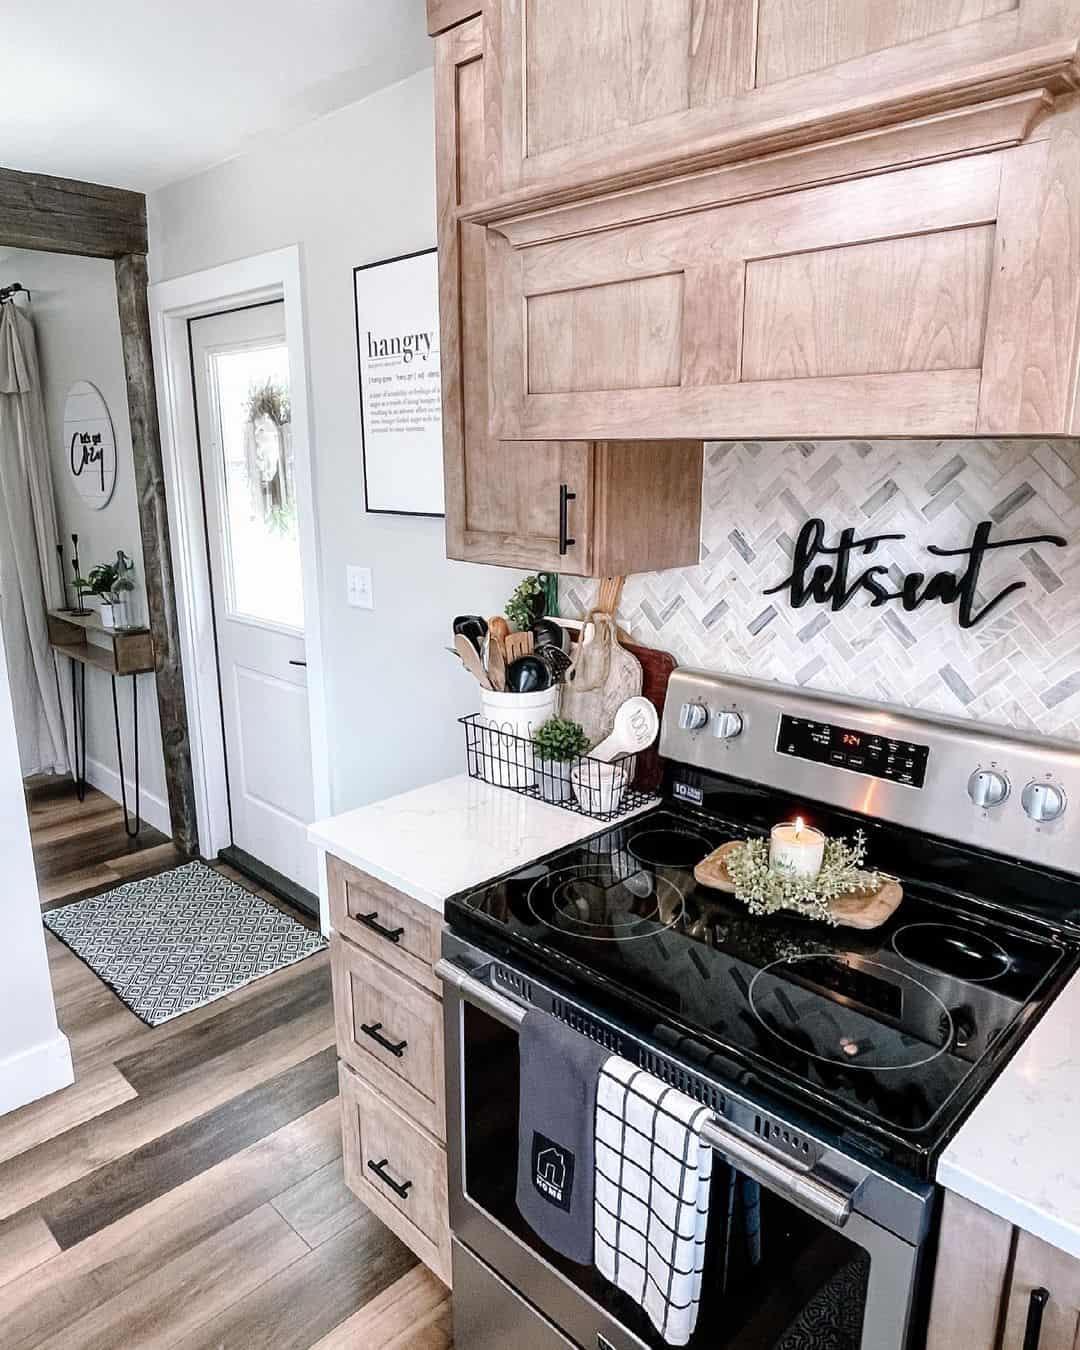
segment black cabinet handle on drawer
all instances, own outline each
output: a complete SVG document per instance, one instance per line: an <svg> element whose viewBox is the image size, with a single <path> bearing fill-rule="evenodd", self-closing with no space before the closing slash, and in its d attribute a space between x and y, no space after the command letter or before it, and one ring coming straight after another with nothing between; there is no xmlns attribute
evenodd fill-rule
<svg viewBox="0 0 1080 1350"><path fill-rule="evenodd" d="M576 493L569 491L568 484L560 484L559 495L559 545L558 550L560 555L565 555L570 547L576 544L576 539L569 536L568 513L569 502L576 500Z"/></svg>
<svg viewBox="0 0 1080 1350"><path fill-rule="evenodd" d="M404 926L391 930L377 922L377 910L367 914L358 916L358 921L385 939L397 944L400 940L405 931Z"/></svg>
<svg viewBox="0 0 1080 1350"><path fill-rule="evenodd" d="M368 1161L368 1168L386 1185L403 1199L407 1199L409 1191L412 1185L412 1180L407 1180L402 1183L395 1182L384 1170L389 1160L384 1158L378 1162Z"/></svg>
<svg viewBox="0 0 1080 1350"><path fill-rule="evenodd" d="M361 1024L361 1031L387 1051L399 1058L402 1057L407 1046L407 1041L403 1040L397 1043L392 1042L380 1034L383 1023Z"/></svg>
<svg viewBox="0 0 1080 1350"><path fill-rule="evenodd" d="M1050 1298L1050 1293L1046 1288L1038 1287L1031 1291L1027 1318L1023 1342L1022 1350L1038 1350L1040 1342L1044 1310Z"/></svg>

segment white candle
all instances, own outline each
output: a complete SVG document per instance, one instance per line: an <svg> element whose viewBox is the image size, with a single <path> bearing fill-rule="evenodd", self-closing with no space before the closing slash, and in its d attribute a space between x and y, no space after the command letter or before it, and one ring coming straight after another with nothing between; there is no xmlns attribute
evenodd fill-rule
<svg viewBox="0 0 1080 1350"><path fill-rule="evenodd" d="M800 817L793 822L777 824L771 831L769 857L771 870L781 875L812 880L818 876L822 867L826 840L824 834L811 827L807 827Z"/></svg>

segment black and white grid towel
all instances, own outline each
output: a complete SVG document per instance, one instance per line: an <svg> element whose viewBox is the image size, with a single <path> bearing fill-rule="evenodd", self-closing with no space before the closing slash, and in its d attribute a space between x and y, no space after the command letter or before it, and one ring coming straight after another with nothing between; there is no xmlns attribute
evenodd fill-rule
<svg viewBox="0 0 1080 1350"><path fill-rule="evenodd" d="M654 1327L669 1345L687 1345L696 1325L701 1288L713 1151L700 1138L700 1128L712 1112L618 1056L610 1056L601 1069L597 1091L595 1147L595 1265L599 1272L643 1307Z"/></svg>

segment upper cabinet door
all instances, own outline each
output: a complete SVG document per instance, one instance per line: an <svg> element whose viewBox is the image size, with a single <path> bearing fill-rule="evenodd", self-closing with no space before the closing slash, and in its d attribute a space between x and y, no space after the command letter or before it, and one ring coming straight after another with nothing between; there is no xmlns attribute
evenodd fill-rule
<svg viewBox="0 0 1080 1350"><path fill-rule="evenodd" d="M483 227L458 220L457 211L481 197L485 165L483 120L485 67L481 23L477 18L453 28L436 39L436 158L438 202L444 458L447 552L452 558L539 570L587 573L591 565L592 447L587 443L543 445L502 444L489 436L486 241Z"/></svg>
<svg viewBox="0 0 1080 1350"><path fill-rule="evenodd" d="M884 105L898 97L912 105L931 97L940 108L1024 87L1036 50L1043 70L1050 59L1069 64L1065 39L1080 32L1078 0L487 0L484 17L490 62L488 128L493 198L694 166L700 159L745 158L756 147L824 139L830 128L855 130L880 123Z"/></svg>
<svg viewBox="0 0 1080 1350"><path fill-rule="evenodd" d="M506 438L931 436L936 435L1075 434L1080 298L1080 94L1052 101L1038 91L816 147L509 219L489 226L489 316L493 430Z"/></svg>

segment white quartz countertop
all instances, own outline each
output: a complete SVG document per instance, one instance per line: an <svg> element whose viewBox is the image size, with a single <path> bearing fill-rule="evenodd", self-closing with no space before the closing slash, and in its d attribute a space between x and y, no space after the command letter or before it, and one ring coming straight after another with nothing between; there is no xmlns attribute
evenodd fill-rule
<svg viewBox="0 0 1080 1350"><path fill-rule="evenodd" d="M313 824L308 831L312 843L442 913L445 898L608 828L604 823L479 781L462 774Z"/></svg>
<svg viewBox="0 0 1080 1350"><path fill-rule="evenodd" d="M937 1179L941 1185L1080 1259L1080 1168L1077 1164L1077 1140L1080 1117L1080 975L1074 976L946 1149L938 1168Z"/></svg>

